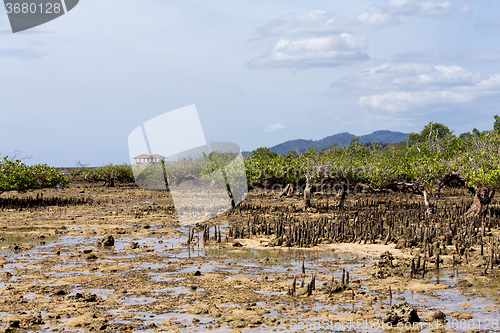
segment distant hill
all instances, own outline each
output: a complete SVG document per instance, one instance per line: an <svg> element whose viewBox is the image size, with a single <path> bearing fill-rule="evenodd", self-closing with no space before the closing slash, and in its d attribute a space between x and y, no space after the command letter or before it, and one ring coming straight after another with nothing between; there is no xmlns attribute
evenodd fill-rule
<svg viewBox="0 0 500 333"><path fill-rule="evenodd" d="M329 136L319 140L308 140L300 139L287 141L269 148L271 150L283 155L287 154L290 151L304 152L311 147L316 147L319 149L325 149L336 143L340 146L348 146L353 138L354 139L358 136L345 132ZM407 133L385 130L379 130L370 134L359 136L361 143L370 143L375 141L381 144L395 143L404 141ZM243 152L244 156L250 154L250 152Z"/></svg>

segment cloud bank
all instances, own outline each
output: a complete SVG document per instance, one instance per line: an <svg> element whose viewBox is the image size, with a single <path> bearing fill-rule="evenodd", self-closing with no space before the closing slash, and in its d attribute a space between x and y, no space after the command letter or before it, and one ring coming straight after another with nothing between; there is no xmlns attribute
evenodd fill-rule
<svg viewBox="0 0 500 333"><path fill-rule="evenodd" d="M490 75L482 75L478 73L474 73L459 66L430 65L422 64L387 64L376 68L372 68L352 76L342 78L332 85L332 91L336 93L349 93L359 95L358 102L361 106L372 109L377 109L392 112L404 112L415 108L445 105L453 105L470 103L482 98L496 97L500 96L500 74Z"/></svg>
<svg viewBox="0 0 500 333"><path fill-rule="evenodd" d="M316 67L331 67L351 64L365 61L370 59L369 55L364 51L367 49L366 38L362 37L357 37L347 33L322 37L305 38L292 41L287 39L280 39L272 49L262 56L252 60L247 64L250 68L267 67L290 67L298 69L302 69Z"/></svg>
<svg viewBox="0 0 500 333"><path fill-rule="evenodd" d="M403 0L390 0L390 2L386 9L388 13L396 15L406 15L429 16L434 16L447 15L457 13L469 13L472 9L469 5L465 5L460 8L456 7L451 1L425 1Z"/></svg>
<svg viewBox="0 0 500 333"><path fill-rule="evenodd" d="M316 34L335 34L365 30L372 30L401 24L399 18L389 14L380 12L372 12L364 11L356 15L345 18L338 17L333 13L320 10L304 13L291 13L283 17L278 18L270 22L266 25L257 29L258 33L262 36L277 35Z"/></svg>

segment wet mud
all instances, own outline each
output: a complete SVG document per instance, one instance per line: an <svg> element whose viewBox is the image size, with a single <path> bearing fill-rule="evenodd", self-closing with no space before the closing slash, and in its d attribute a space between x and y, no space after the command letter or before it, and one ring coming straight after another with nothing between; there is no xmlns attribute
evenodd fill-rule
<svg viewBox="0 0 500 333"><path fill-rule="evenodd" d="M273 236L261 234L243 238L230 238L229 228L236 223L244 224L250 218L246 212L237 211L217 217L206 226L180 226L167 192L139 189L129 184L119 184L114 189L81 183L74 183L64 190L42 190L27 194L4 193L0 215L0 332L207 332L303 332L355 331L360 332L440 332L499 331L500 307L497 298L500 279L494 274L484 274L478 249L470 253L467 262L458 263L450 248L449 254L442 255L439 267L428 267L426 273L409 276L410 260L422 254L418 247L398 247L396 243L321 242L313 246L273 246ZM384 321L400 302L416 311L420 322L412 327L389 327ZM294 206L300 198L278 198L250 194L245 201L248 205ZM306 213L312 218L319 212ZM491 230L494 237L499 230Z"/></svg>

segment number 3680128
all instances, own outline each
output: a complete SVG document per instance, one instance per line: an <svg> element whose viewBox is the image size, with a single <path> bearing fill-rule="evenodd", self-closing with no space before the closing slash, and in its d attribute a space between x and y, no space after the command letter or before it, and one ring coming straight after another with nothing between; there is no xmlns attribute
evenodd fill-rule
<svg viewBox="0 0 500 333"><path fill-rule="evenodd" d="M61 12L62 8L60 3L54 3L56 4L48 3L43 4L29 3L6 3L5 5L8 14L14 13L33 14L38 13L42 14L44 13L49 14L53 14L53 13L57 14Z"/></svg>

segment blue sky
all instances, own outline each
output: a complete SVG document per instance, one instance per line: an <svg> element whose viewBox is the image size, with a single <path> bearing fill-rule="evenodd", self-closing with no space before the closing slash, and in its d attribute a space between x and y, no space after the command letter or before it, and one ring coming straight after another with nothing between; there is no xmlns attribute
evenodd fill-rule
<svg viewBox="0 0 500 333"><path fill-rule="evenodd" d="M362 135L381 129L406 132L419 131L430 121L441 122L457 132L491 129L494 114L500 113L500 3L496 1L418 1L414 0L352 1L239 1L81 0L78 6L62 17L28 31L12 34L4 6L0 10L0 152L32 156L28 163L45 163L57 166L73 166L77 160L94 165L129 162L127 137L137 126L168 111L196 104L207 141L227 141L239 144L244 151L263 146L271 146L292 139L319 139L342 131Z"/></svg>

